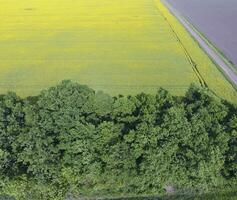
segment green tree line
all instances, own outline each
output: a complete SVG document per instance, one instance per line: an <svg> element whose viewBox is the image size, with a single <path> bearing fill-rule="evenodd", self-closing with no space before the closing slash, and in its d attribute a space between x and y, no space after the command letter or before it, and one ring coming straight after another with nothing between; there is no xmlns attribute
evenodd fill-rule
<svg viewBox="0 0 237 200"><path fill-rule="evenodd" d="M17 199L64 199L66 195L91 196L116 195L114 196L164 194L167 187L178 189L185 189L194 188L205 191L224 185L232 185L236 182L237 156L237 106L217 98L209 91L192 84L183 97L172 96L169 92L160 88L155 95L142 93L136 95L112 97L102 92L96 92L87 86L65 80L61 84L43 91L38 96L21 98L14 93L0 95L0 193L13 196Z"/></svg>

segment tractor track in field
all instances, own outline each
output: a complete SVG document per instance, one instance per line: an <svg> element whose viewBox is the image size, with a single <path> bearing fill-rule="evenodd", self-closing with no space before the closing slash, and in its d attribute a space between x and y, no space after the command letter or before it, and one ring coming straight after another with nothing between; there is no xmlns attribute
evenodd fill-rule
<svg viewBox="0 0 237 200"><path fill-rule="evenodd" d="M178 35L175 31L171 24L165 16L162 11L160 11L158 7L157 8L160 12L162 16L169 26L172 32L180 45L183 50L186 57L188 61L191 65L194 72L198 79L201 86L204 87L208 88L208 86L198 69L197 66L197 65L188 51L185 46L182 42Z"/></svg>

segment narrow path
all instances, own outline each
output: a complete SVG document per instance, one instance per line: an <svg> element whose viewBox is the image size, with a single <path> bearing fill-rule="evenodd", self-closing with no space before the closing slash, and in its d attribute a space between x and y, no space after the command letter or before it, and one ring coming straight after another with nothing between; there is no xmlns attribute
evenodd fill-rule
<svg viewBox="0 0 237 200"><path fill-rule="evenodd" d="M208 44L202 37L194 27L185 19L168 3L164 0L161 0L162 2L169 10L180 22L185 28L194 38L199 44L201 47L215 63L219 66L221 70L230 82L236 87L237 87L237 75L223 59L213 48L208 45Z"/></svg>

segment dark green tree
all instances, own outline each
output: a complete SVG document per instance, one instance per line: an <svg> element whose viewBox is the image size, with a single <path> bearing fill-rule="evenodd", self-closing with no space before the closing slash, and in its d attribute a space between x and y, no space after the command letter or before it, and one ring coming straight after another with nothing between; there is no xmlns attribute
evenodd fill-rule
<svg viewBox="0 0 237 200"><path fill-rule="evenodd" d="M24 119L25 116L23 110L24 104L22 99L18 97L15 93L8 93L8 94L0 96L0 174L3 176L16 176L21 173L25 172L27 167L18 161L18 155L21 151L21 150L16 141L17 139L24 131L25 122Z"/></svg>

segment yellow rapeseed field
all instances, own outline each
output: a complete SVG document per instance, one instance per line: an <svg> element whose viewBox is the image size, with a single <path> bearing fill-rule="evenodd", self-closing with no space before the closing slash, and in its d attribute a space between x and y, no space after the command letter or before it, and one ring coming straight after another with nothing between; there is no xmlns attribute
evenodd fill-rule
<svg viewBox="0 0 237 200"><path fill-rule="evenodd" d="M132 94L140 92L149 92L154 93L158 87L163 87L178 95L182 95L192 82L201 84L203 80L218 95L233 101L237 98L236 92L215 66L184 29L160 2L159 0L0 0L0 94L11 90L22 96L38 94L40 90L44 89L57 83L64 79L70 79L88 85L97 90L103 90L113 95L118 94ZM197 65L199 74L190 61L190 57ZM180 41L185 45L186 52Z"/></svg>

